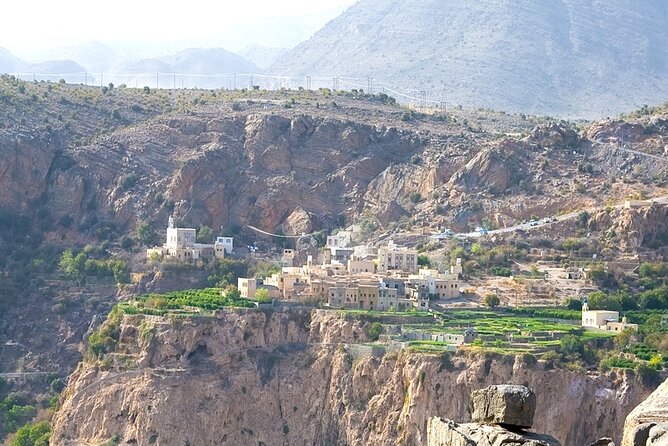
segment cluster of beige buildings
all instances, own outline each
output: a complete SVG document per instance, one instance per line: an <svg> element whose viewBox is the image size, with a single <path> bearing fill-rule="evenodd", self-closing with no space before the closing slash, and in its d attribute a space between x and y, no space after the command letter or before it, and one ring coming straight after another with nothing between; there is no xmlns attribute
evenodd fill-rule
<svg viewBox="0 0 668 446"><path fill-rule="evenodd" d="M430 300L445 300L460 297L462 267L460 259L447 274L431 269L421 269L418 265L418 254L416 250L398 246L391 242L379 248L368 246L349 247L350 241L346 234L329 237L324 252L319 255L317 264L313 260L313 256L308 256L306 264L287 266L295 257L293 250L284 251L282 272L263 278L239 278L238 287L242 297L253 298L259 288L267 289L271 298L297 302L323 302L334 308L405 311L411 309L428 310Z"/></svg>
<svg viewBox="0 0 668 446"><path fill-rule="evenodd" d="M196 243L196 229L192 228L183 228L175 227L173 217L170 216L166 233L166 239L163 247L156 247L147 249L147 257L152 258L157 255L160 258L182 261L187 261L204 260L216 258L224 258L226 254L230 254L233 249L233 237L217 237L215 243L211 244Z"/></svg>

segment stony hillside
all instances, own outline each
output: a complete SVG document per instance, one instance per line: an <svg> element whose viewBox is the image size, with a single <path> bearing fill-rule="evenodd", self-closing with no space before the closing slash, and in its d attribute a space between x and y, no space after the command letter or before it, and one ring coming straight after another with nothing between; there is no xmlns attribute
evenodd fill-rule
<svg viewBox="0 0 668 446"><path fill-rule="evenodd" d="M451 0L362 0L297 47L268 70L275 74L363 78L358 83L367 86L366 77L374 76L377 90L384 82L418 97L421 90L427 91L431 99L474 107L487 107L519 112L562 116L595 117L608 116L668 97L668 36L664 28L668 20L668 5L662 0L643 1L619 0L612 2L568 0L549 2L530 0L489 0L470 2Z"/></svg>
<svg viewBox="0 0 668 446"><path fill-rule="evenodd" d="M667 109L645 110L622 120L608 120L581 127L560 121L489 112L454 109L447 117L416 114L391 104L386 98L313 92L146 91L124 88L105 89L57 84L20 82L5 76L0 79L0 307L0 343L12 343L1 351L0 371L36 370L68 372L79 361L78 342L96 315L105 315L111 304L128 292L111 280L84 284L60 281L56 273L59 254L68 247L125 259L141 255L143 246L123 247L124 238L137 238L136 226L144 221L160 232L172 212L181 223L197 227L203 224L237 237L238 243L262 241L247 225L273 232L297 233L329 230L356 222L374 234L416 233L425 226L471 229L485 220L502 226L537 215L541 217L622 199L633 193L661 194L666 186L667 164L637 153L660 155L668 141ZM648 229L648 221L666 215L659 209L611 222L609 214L593 215L603 228L614 223L616 231L630 234L623 245L611 237L610 251L653 243L660 228ZM201 278L191 272L186 279L174 274L173 287L206 285L207 272ZM613 139L623 131L626 145L639 153L618 147Z"/></svg>
<svg viewBox="0 0 668 446"><path fill-rule="evenodd" d="M465 231L486 219L509 224L535 215L541 217L621 199L632 193L661 193L668 179L668 164L641 154L661 156L668 141L668 122L665 109L647 110L626 121L600 121L586 131L566 122L484 112L473 114L458 110L447 117L412 114L379 99L321 93L229 93L212 91L144 92L132 89L104 90L58 84L14 84L7 78L1 81L4 119L0 122L0 207L10 215L41 216L42 235L51 240L87 241L105 231L110 240L128 233L143 219L160 229L171 213L186 225L205 225L250 238L247 225L290 233L311 232L366 221L380 228L446 224ZM618 134L625 134L625 147L619 149Z"/></svg>
<svg viewBox="0 0 668 446"><path fill-rule="evenodd" d="M518 356L473 355L454 357L405 352L374 356L341 343L364 342L367 323L329 311L299 312L272 312L232 310L210 319L185 319L172 323L165 319L134 316L117 321L118 347L102 359L82 363L71 378L54 421L53 446L100 444L114 437L121 444L135 444L248 445L426 445L426 422L432 415L467 421L470 391L500 382L523 384L536 389L537 407L534 429L555 436L564 445L588 444L603 435L621 439L624 417L651 392L628 373L588 376L584 371L552 370L546 364Z"/></svg>

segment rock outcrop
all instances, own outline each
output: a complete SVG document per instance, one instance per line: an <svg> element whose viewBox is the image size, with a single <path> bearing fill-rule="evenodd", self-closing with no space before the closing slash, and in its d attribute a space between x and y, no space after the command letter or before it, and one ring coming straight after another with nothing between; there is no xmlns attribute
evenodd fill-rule
<svg viewBox="0 0 668 446"><path fill-rule="evenodd" d="M668 445L668 380L666 380L643 402L630 413L626 419L624 426L624 435L621 446L663 446Z"/></svg>
<svg viewBox="0 0 668 446"><path fill-rule="evenodd" d="M430 419L427 428L428 446L497 446L506 445L529 446L560 446L559 442L550 436L524 431L532 426L536 405L536 396L528 387L520 385L494 385L471 393L470 408L472 423L462 424L436 417Z"/></svg>
<svg viewBox="0 0 668 446"><path fill-rule="evenodd" d="M494 424L523 428L532 428L536 406L536 396L528 387L517 385L497 385L472 392L470 406L473 423Z"/></svg>
<svg viewBox="0 0 668 446"><path fill-rule="evenodd" d="M467 421L470 392L500 382L525 384L536 389L537 401L533 429L551 434L565 445L586 444L603 435L620 438L622 420L648 393L635 379L622 375L592 376L568 370L551 370L538 363L511 356L457 356L446 362L441 356L404 352L365 356L347 349L343 343L365 343L368 321L325 310L310 312L290 311L231 310L219 313L216 318L164 318L125 316L120 326L116 351L99 362L83 362L71 377L54 420L52 440L53 446L95 444L116 436L128 444L245 445L305 444L320 446L389 445L425 446L427 439L425 426L431 416Z"/></svg>
<svg viewBox="0 0 668 446"><path fill-rule="evenodd" d="M501 446L505 445L524 446L562 446L559 442L551 436L529 432L514 432L497 425L487 425L475 423L463 424L458 424L451 420L445 420L441 418L433 418L429 420L427 429L428 433L428 441L427 446Z"/></svg>

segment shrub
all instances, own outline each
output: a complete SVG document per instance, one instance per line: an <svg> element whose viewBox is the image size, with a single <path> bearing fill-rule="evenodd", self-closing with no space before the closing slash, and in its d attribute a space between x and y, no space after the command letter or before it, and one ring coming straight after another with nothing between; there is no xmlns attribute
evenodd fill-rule
<svg viewBox="0 0 668 446"><path fill-rule="evenodd" d="M131 250L134 246L135 242L133 238L129 236L123 236L120 241L120 246L125 250Z"/></svg>
<svg viewBox="0 0 668 446"><path fill-rule="evenodd" d="M261 288L257 290L253 299L253 300L259 303L270 303L272 300L270 296L269 290L265 288Z"/></svg>
<svg viewBox="0 0 668 446"><path fill-rule="evenodd" d="M135 185L136 185L139 180L139 176L133 173L128 173L130 174L125 174L120 177L118 183L121 188L125 191L129 190L130 189Z"/></svg>
<svg viewBox="0 0 668 446"><path fill-rule="evenodd" d="M422 197L420 193L418 192L412 192L409 196L409 200L414 204L415 204L419 203L422 199Z"/></svg>
<svg viewBox="0 0 668 446"><path fill-rule="evenodd" d="M507 267L503 267L495 266L491 268L490 267L490 272L495 275L497 276L506 277L510 277L512 274L512 269Z"/></svg>
<svg viewBox="0 0 668 446"><path fill-rule="evenodd" d="M48 446L51 432L51 427L49 421L42 421L32 424L27 424L23 426L18 430L14 439L9 444L9 446Z"/></svg>
<svg viewBox="0 0 668 446"><path fill-rule="evenodd" d="M584 345L580 338L575 335L570 334L563 337L560 342L560 350L563 354L568 355L573 355L575 354L580 355L584 353Z"/></svg>
<svg viewBox="0 0 668 446"><path fill-rule="evenodd" d="M383 333L383 329L382 325L378 322L374 322L366 330L368 338L373 341L377 341L382 333Z"/></svg>
<svg viewBox="0 0 668 446"><path fill-rule="evenodd" d="M488 294L487 294L483 297L483 301L484 305L489 306L487 307L493 308L497 307L500 303L500 299L496 294L490 293Z"/></svg>
<svg viewBox="0 0 668 446"><path fill-rule="evenodd" d="M418 258L418 265L420 266L424 266L428 268L432 267L431 266L431 262L428 256L426 255L419 255Z"/></svg>

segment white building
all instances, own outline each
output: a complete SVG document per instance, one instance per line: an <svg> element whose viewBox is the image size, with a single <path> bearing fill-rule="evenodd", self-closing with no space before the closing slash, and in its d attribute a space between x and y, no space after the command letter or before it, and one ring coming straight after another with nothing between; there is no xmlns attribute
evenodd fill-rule
<svg viewBox="0 0 668 446"><path fill-rule="evenodd" d="M621 323L619 320L619 312L606 310L589 310L587 299L584 300L582 311L582 326L584 327L595 328L603 330L620 332L626 328L637 330L639 325L628 323L626 317L623 317Z"/></svg>
<svg viewBox="0 0 668 446"><path fill-rule="evenodd" d="M233 237L217 237L214 244L216 252L216 256L219 257L220 252L220 257L224 257L227 254L231 254L233 250Z"/></svg>
<svg viewBox="0 0 668 446"><path fill-rule="evenodd" d="M183 261L190 261L203 259L222 258L225 256L225 247L218 251L215 244L205 244L196 242L196 229L192 228L180 228L175 226L174 219L171 215L169 218L165 242L162 247L151 248L147 250L147 257L151 258L156 255L161 257Z"/></svg>
<svg viewBox="0 0 668 446"><path fill-rule="evenodd" d="M351 242L351 237L349 233L342 231L336 235L327 237L327 242L326 247L330 249L333 248L346 248L350 246Z"/></svg>

